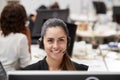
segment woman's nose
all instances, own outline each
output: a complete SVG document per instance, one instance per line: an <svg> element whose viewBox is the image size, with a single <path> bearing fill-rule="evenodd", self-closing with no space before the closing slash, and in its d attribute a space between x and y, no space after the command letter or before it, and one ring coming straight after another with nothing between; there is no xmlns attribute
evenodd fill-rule
<svg viewBox="0 0 120 80"><path fill-rule="evenodd" d="M53 47L54 49L58 49L59 45L58 42L54 42Z"/></svg>

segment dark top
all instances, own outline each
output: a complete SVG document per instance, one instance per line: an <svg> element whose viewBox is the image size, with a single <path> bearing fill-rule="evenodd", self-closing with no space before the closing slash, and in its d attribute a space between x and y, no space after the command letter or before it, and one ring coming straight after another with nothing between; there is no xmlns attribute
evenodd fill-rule
<svg viewBox="0 0 120 80"><path fill-rule="evenodd" d="M32 64L28 66L21 70L48 70L48 65L46 61L46 58L44 58L44 59L39 61L36 63ZM88 70L88 66L83 64L80 64L73 62L75 66L76 70L87 71Z"/></svg>

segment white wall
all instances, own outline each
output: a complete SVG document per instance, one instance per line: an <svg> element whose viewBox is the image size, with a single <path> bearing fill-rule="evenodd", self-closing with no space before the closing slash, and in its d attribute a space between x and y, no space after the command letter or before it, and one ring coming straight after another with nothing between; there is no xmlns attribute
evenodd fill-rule
<svg viewBox="0 0 120 80"><path fill-rule="evenodd" d="M73 14L79 14L83 12L85 12L90 13L94 11L94 9L92 3L93 0L20 0L20 3L23 4L27 12L27 14L29 14L37 9L40 5L44 4L45 6L49 6L50 5L54 2L57 1L59 4L61 9L63 9L69 7L70 8L70 12ZM0 13L5 5L6 5L7 1L8 0L0 0ZM120 0L96 0L97 1L104 1L111 4L111 1L113 1L114 5L115 4L119 3L120 5Z"/></svg>
<svg viewBox="0 0 120 80"><path fill-rule="evenodd" d="M6 4L7 3L6 0L0 0L0 14L3 8Z"/></svg>
<svg viewBox="0 0 120 80"><path fill-rule="evenodd" d="M43 4L43 5L48 6L52 4L53 2L57 1L59 4L61 9L64 9L68 7L70 8L70 12L76 14L80 14L83 9L80 7L90 1L92 0L21 0L20 1L20 3L23 4L26 10L28 15L32 12L36 10L39 6ZM6 5L7 1L8 0L0 0L0 13L5 5ZM88 5L87 7L89 8ZM84 1L84 3L82 2Z"/></svg>
<svg viewBox="0 0 120 80"><path fill-rule="evenodd" d="M92 0L20 0L20 3L24 5L26 9L28 14L29 14L35 10L41 5L44 4L45 6L49 6L50 5L54 2L57 1L59 4L61 9L64 9L68 7L70 8L70 12L73 14L80 14L81 12L82 11L86 9L87 7L88 12L89 10L88 9L92 10L94 8L91 6L92 2L91 4ZM84 7L85 9L83 9Z"/></svg>
<svg viewBox="0 0 120 80"><path fill-rule="evenodd" d="M29 14L37 9L40 5L45 4L43 5L48 5L49 1L50 0L20 0L20 3L23 4L28 14Z"/></svg>
<svg viewBox="0 0 120 80"><path fill-rule="evenodd" d="M45 6L49 6L50 5L54 2L57 1L59 4L61 9L63 9L69 7L71 11L71 12L76 13L80 13L80 0L21 0L20 3L24 5L26 9L28 14L37 9L40 5L44 4Z"/></svg>

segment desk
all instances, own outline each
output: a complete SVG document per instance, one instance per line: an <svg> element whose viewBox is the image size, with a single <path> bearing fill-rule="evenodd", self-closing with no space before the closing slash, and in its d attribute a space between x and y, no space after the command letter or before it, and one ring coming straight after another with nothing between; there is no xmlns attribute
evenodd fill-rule
<svg viewBox="0 0 120 80"><path fill-rule="evenodd" d="M104 60L103 62L102 58L101 56L101 60L91 59L92 60L88 59L89 60L85 59L87 60L83 59L80 59L72 58L72 60L80 64L85 64L89 66L89 70L87 71L108 71L105 64L104 65Z"/></svg>
<svg viewBox="0 0 120 80"><path fill-rule="evenodd" d="M80 41L82 42L75 42L74 45L73 51L72 60L78 63L82 63L88 65L89 67L89 71L108 71L104 62L104 60L102 56L99 56L99 52L101 51L98 50L94 50L92 49L92 45L90 44L86 44L85 41Z"/></svg>
<svg viewBox="0 0 120 80"><path fill-rule="evenodd" d="M115 31L106 31L104 32L100 31L102 32L98 31L100 32L94 31L85 31L77 30L76 33L77 36L84 37L91 37L89 38L93 37L97 37L101 38L104 37L108 37L112 36L117 35L117 32Z"/></svg>
<svg viewBox="0 0 120 80"><path fill-rule="evenodd" d="M105 61L108 68L108 71L113 72L120 72L120 58L119 60L115 59L113 59L105 58Z"/></svg>
<svg viewBox="0 0 120 80"><path fill-rule="evenodd" d="M84 40L88 40L90 42L95 39L98 40L99 40L100 44L101 43L105 42L103 40L106 38L112 38L112 40L114 36L115 37L119 35L120 35L120 32L112 31L107 31L101 32L103 31L99 32L101 31L85 31L77 30L76 32L76 36L79 37L81 37L83 41Z"/></svg>
<svg viewBox="0 0 120 80"><path fill-rule="evenodd" d="M83 14L77 15L79 14L70 14L70 19L75 22L78 22L76 21L81 22L95 22L97 20L97 16L96 18L95 14L89 14L87 15Z"/></svg>
<svg viewBox="0 0 120 80"><path fill-rule="evenodd" d="M45 54L46 55L45 51L39 48L39 45L32 45L31 48L31 55L32 57L31 64L36 62L44 58Z"/></svg>
<svg viewBox="0 0 120 80"><path fill-rule="evenodd" d="M100 47L102 51L102 55L104 56L105 63L108 70L108 71L112 71L111 72L113 71L116 72L120 72L120 54L119 50L115 51L117 50L114 51L113 49L111 50L108 46L107 44L103 44L105 45L101 45ZM119 48L120 48L120 47L119 46Z"/></svg>

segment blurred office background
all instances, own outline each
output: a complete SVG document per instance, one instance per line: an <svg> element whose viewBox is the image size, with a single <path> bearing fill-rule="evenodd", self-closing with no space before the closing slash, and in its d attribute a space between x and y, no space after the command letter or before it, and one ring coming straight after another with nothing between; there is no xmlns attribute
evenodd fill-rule
<svg viewBox="0 0 120 80"><path fill-rule="evenodd" d="M72 26L76 25L76 29L72 45L70 46L72 47L70 57L75 61L79 63L84 63L90 66L90 71L120 71L120 27L120 0L0 0L0 13L6 4L11 2L15 2L23 4L27 12L28 17L29 16L32 14L37 16L38 18L38 14L36 11L39 7L43 5L48 8L55 2L56 2L59 4L59 8L60 10L65 9L69 9L68 20L64 22L66 22L70 24L75 24ZM33 63L40 59L45 55L43 50L41 49L39 49L39 45L38 44L33 42L31 46L32 48ZM32 39L37 39L38 41L39 36L37 35L33 35L37 33L32 33ZM35 26L36 27L37 23Z"/></svg>
<svg viewBox="0 0 120 80"><path fill-rule="evenodd" d="M0 12L1 12L3 7L9 2L11 1L15 1L20 3L24 5L26 9L28 14L29 14L33 11L35 10L41 5L49 6L56 1L59 3L61 9L68 8L70 8L71 13L77 14L89 12L92 13L93 12L94 14L93 4L92 6L92 1L101 1L105 2L106 6L107 6L107 10L111 10L113 5L120 5L119 0L74 0L76 1L72 0L44 0L46 1L40 0L1 0L0 5Z"/></svg>

